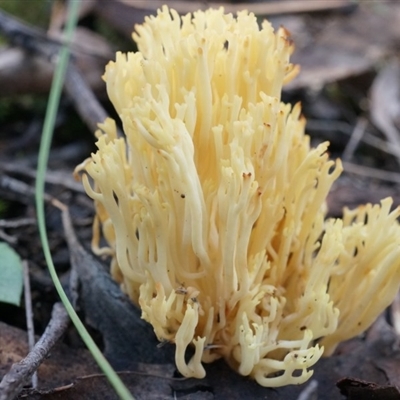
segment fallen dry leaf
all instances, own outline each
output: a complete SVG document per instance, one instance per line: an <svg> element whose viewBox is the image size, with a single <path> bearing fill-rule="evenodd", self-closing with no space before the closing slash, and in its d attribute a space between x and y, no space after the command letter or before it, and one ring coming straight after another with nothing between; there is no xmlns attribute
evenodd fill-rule
<svg viewBox="0 0 400 400"><path fill-rule="evenodd" d="M80 376L96 373L99 371L96 363L87 350L83 349L74 349L62 344L58 344L50 355L43 364L39 367L38 371L39 385L43 388L51 388L59 386ZM27 336L26 332L18 328L12 327L0 322L0 376L3 376L9 369L13 363L18 361L25 357L28 352Z"/></svg>
<svg viewBox="0 0 400 400"><path fill-rule="evenodd" d="M298 16L294 18L299 19L296 23L293 16L287 19L281 18L275 22L283 25L292 32L292 37L296 45L296 50L291 61L301 65L301 71L298 77L288 85L286 89L295 89L307 87L319 88L326 84L363 73L369 70L386 57L395 53L400 39L400 2L365 2L358 2L359 6L352 12L345 14L325 14L317 18Z"/></svg>

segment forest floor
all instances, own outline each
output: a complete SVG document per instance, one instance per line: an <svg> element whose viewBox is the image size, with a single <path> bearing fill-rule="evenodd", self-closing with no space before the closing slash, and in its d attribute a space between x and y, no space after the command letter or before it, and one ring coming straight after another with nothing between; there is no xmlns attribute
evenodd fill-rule
<svg viewBox="0 0 400 400"><path fill-rule="evenodd" d="M84 85L73 83L73 73L59 108L46 178L46 223L52 257L62 284L69 294L79 292L78 311L96 342L137 399L300 399L400 399L400 298L396 300L365 334L342 344L332 357L322 359L316 366L314 376L306 384L275 389L262 388L252 381L234 373L221 361L207 366L207 377L201 380L183 379L176 373L171 345L159 347L150 327L141 320L139 311L120 293L118 285L111 280L106 263L91 255L90 246L94 211L92 202L73 176L74 168L94 151L94 128L105 114L117 118L107 98L101 76L108 61L113 59L116 50L135 50L130 38L132 27L154 10L140 2L116 0L84 1L76 41L79 45L74 61ZM354 208L360 204L375 203L391 195L395 206L400 205L400 3L396 1L305 0L245 2L246 7L269 19L275 27L283 26L290 31L296 48L292 61L302 66L300 75L284 89L283 100L294 104L301 101L312 146L329 140L331 158L342 158L344 170L328 197L329 217L341 217L343 207ZM24 4L22 0L0 2L0 31L3 35L3 47L0 51L0 242L0 259L12 249L17 253L25 272L25 286L21 304L10 304L0 295L0 379L28 352L27 332L33 325L37 338L44 334L52 314L59 329L43 347L51 349L33 381L24 381L22 391L0 383L0 400L18 394L18 398L41 399L111 399L117 396L99 369L61 307L55 305L59 300L45 261L37 225L35 202L35 183L38 155L53 67L49 59L57 49L56 40L65 21L66 11L60 2L36 2L41 4L31 16L24 10L10 8L11 3ZM204 7L203 2L165 1L182 13L193 7ZM74 287L74 263L80 265L79 288ZM3 9L16 14L28 25L22 25L11 15L3 14ZM236 1L225 5L227 11L239 6ZM3 276L0 292L9 284ZM103 109L89 99L97 100Z"/></svg>

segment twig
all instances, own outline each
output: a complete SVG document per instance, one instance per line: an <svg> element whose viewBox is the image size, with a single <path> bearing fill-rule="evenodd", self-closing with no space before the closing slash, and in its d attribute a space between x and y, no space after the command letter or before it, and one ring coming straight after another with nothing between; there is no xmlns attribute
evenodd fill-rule
<svg viewBox="0 0 400 400"><path fill-rule="evenodd" d="M22 263L23 267L24 285L24 296L25 302L26 318L28 338L29 351L31 352L33 350L35 343L35 336L33 320L32 301L30 283L28 262L25 259ZM35 371L32 377L32 387L37 389L38 383L37 371Z"/></svg>
<svg viewBox="0 0 400 400"><path fill-rule="evenodd" d="M351 136L354 130L350 124L346 122L335 120L327 120L307 119L307 131L326 132L330 133L337 132L347 136ZM400 148L388 143L388 141L380 139L379 137L375 136L367 131L365 131L360 141L383 152L388 154L395 155L400 154Z"/></svg>
<svg viewBox="0 0 400 400"><path fill-rule="evenodd" d="M354 2L347 0L334 0L326 1L304 0L300 1L296 0L279 1L275 1L256 3L238 3L234 4L218 2L190 1L172 0L168 2L169 7L175 9L181 13L195 12L199 9L204 9L205 5L215 8L224 7L226 12L230 12L234 13L241 10L246 9L256 14L265 15L273 15L324 11L341 10L355 7ZM120 3L124 3L137 9L146 10L159 8L166 2L162 0L153 0L151 3L147 0L136 0L133 2L130 0L119 0Z"/></svg>
<svg viewBox="0 0 400 400"><path fill-rule="evenodd" d="M108 116L104 109L95 96L92 90L87 83L80 71L70 62L66 71L65 84L65 89L69 96L73 101L78 112L89 128L93 132L97 130L97 124L104 121Z"/></svg>
<svg viewBox="0 0 400 400"><path fill-rule="evenodd" d="M71 264L69 285L70 297L74 309L78 308L79 293L79 289L80 283L77 268L79 264L76 259L76 252L80 252L82 249L80 244L77 238L72 224L68 206L60 202L54 202L53 200L53 205L58 208L61 212L62 216L62 221L65 234L68 246L70 250L70 254Z"/></svg>
<svg viewBox="0 0 400 400"><path fill-rule="evenodd" d="M397 335L400 336L400 292L398 292L393 302L390 307L390 310L391 322Z"/></svg>
<svg viewBox="0 0 400 400"><path fill-rule="evenodd" d="M14 45L41 56L54 63L57 63L57 56L60 49L65 43L65 41L62 37L58 38L52 37L47 34L47 32L37 27L31 26L2 10L0 12L0 30L10 41ZM78 43L70 43L71 50L74 54L83 53L96 57L105 58L94 49L90 52Z"/></svg>
<svg viewBox="0 0 400 400"><path fill-rule="evenodd" d="M343 152L342 159L344 161L350 161L353 156L355 151L363 137L366 129L367 124L367 120L364 118L359 118L354 128L349 141L348 142Z"/></svg>
<svg viewBox="0 0 400 400"><path fill-rule="evenodd" d="M0 189L2 189L9 194L9 192L20 195L18 200L30 203L34 199L35 193L34 188L22 181L4 175L0 175ZM45 201L51 201L52 197L45 193Z"/></svg>
<svg viewBox="0 0 400 400"><path fill-rule="evenodd" d="M61 303L56 303L53 308L51 319L45 331L30 353L23 359L20 362L13 364L9 372L5 375L0 383L0 400L8 400L13 398L18 395L18 394L26 382L38 368L41 363L42 363L56 343L64 333L67 327L68 327L69 319L67 312Z"/></svg>
<svg viewBox="0 0 400 400"><path fill-rule="evenodd" d="M0 228L19 228L19 227L35 225L37 221L33 218L17 218L15 219L0 219Z"/></svg>
<svg viewBox="0 0 400 400"><path fill-rule="evenodd" d="M72 190L76 192L84 193L84 190L82 184L75 181L73 178L71 173L65 173L62 171L46 171L46 183L55 185L59 185L68 189ZM36 172L37 171L26 165L21 165L21 163L8 162L4 162L0 161L0 169L5 171L5 172L22 174L27 177L36 178Z"/></svg>
<svg viewBox="0 0 400 400"><path fill-rule="evenodd" d="M27 25L19 21L0 10L0 30L16 45L55 64L57 63L58 58L57 56L63 42L49 37L45 32ZM82 118L93 132L97 129L97 124L104 121L107 116L107 114L82 75L72 60L68 64L67 70L64 83L64 87ZM70 46L75 51L80 48L75 44Z"/></svg>
<svg viewBox="0 0 400 400"><path fill-rule="evenodd" d="M173 356L173 347L166 347L154 352L157 342L150 325L145 323L141 318L139 309L134 306L127 296L123 294L118 284L111 278L110 274L93 254L85 250L79 241L74 230L68 208L61 203L53 201L52 204L62 210L62 220L67 244L69 249L71 265L70 290L72 300L75 304L79 294L78 306L82 307L86 316L86 322L102 334L104 346L104 354L112 364L114 361L119 368L131 367L133 360L127 358L127 354L135 354L135 363L169 363ZM120 321L123 321L123 329L115 329L122 326ZM122 348L119 343L125 343Z"/></svg>
<svg viewBox="0 0 400 400"><path fill-rule="evenodd" d="M317 391L318 385L318 381L314 379L310 381L308 385L304 388L297 398L297 400L315 400L318 398Z"/></svg>
<svg viewBox="0 0 400 400"><path fill-rule="evenodd" d="M366 131L362 140L367 144L382 151L382 152L396 156L400 153L400 147L398 147L394 145L389 143L385 140L383 140L376 136L367 132Z"/></svg>
<svg viewBox="0 0 400 400"><path fill-rule="evenodd" d="M358 165L351 163L347 162L343 162L345 172L347 172L367 177L395 183L400 183L400 173L388 171L381 170L369 167Z"/></svg>
<svg viewBox="0 0 400 400"><path fill-rule="evenodd" d="M9 235L2 230L0 228L0 239L1 239L6 242L10 244L16 244L18 241L17 237Z"/></svg>

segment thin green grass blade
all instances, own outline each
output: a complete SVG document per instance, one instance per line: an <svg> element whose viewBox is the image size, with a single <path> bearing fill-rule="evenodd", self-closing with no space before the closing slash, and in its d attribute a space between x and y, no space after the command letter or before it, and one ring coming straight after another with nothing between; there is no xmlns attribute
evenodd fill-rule
<svg viewBox="0 0 400 400"><path fill-rule="evenodd" d="M89 334L70 303L63 289L56 272L52 258L49 245L46 228L44 208L44 196L45 176L56 116L70 54L68 44L71 40L77 22L80 0L73 0L69 2L69 15L66 26L65 33L66 43L61 49L53 80L48 102L46 113L39 154L36 185L35 189L36 207L39 231L44 254L51 276L57 291L70 317L81 337L96 361L121 399L125 400L134 400L134 398L105 358Z"/></svg>

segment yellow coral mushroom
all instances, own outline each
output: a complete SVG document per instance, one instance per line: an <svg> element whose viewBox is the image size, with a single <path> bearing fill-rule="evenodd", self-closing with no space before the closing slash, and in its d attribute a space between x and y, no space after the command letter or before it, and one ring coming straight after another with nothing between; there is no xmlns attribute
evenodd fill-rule
<svg viewBox="0 0 400 400"><path fill-rule="evenodd" d="M117 54L115 62L110 62L104 75L109 96L122 121L125 137L117 137L114 120L106 120L98 133L97 152L78 167L87 193L95 202L97 214L94 226L93 247L97 253L112 256L111 271L123 289L142 310L142 317L152 325L159 340L176 343L176 366L184 376L202 378L206 374L202 364L222 357L240 374L253 377L261 385L270 387L302 383L312 375L311 368L324 352L331 353L340 341L353 337L367 328L394 297L400 283L400 228L396 221L400 210L390 211L391 199L383 200L381 206L366 206L353 211L345 211L343 220L325 219L325 200L332 184L342 171L341 162L329 160L326 142L311 149L299 104L293 107L280 101L282 85L296 75L297 67L288 62L293 46L283 28L275 32L266 20L260 28L254 15L245 11L233 16L222 9L201 11L181 17L165 6L155 17L146 18L133 35L139 49L137 53ZM194 354L188 363L185 357L188 346L193 346ZM99 248L102 235L108 247Z"/></svg>

